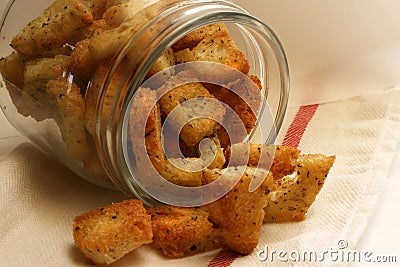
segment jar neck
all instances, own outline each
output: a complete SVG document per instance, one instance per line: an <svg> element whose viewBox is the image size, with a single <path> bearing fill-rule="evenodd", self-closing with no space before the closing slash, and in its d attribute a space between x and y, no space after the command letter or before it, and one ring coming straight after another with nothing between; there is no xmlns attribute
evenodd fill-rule
<svg viewBox="0 0 400 267"><path fill-rule="evenodd" d="M96 134L95 138L101 160L111 181L122 191L141 199L146 205L153 206L160 203L142 190L135 182L128 168L125 149L128 145L127 140L128 131L125 118L130 112L128 107L137 89L141 86L154 62L170 47L188 33L203 26L220 22L233 23L245 37L249 45L251 61L255 61L253 68L255 75L259 76L264 87L277 92L277 107L275 111L275 128L278 132L282 123L288 101L289 77L287 62L283 49L278 39L269 27L239 7L229 2L223 1L199 0L188 1L176 0L162 0L142 10L140 15L149 19L137 28L116 56L103 64L107 70L105 73L102 88L98 93L96 110L97 114ZM277 81L271 81L274 76Z"/></svg>

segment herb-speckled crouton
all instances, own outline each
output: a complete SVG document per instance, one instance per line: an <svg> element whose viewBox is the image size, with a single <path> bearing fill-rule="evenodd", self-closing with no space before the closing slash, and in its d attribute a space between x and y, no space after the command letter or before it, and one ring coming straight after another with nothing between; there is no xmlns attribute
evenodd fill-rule
<svg viewBox="0 0 400 267"><path fill-rule="evenodd" d="M317 195L323 186L329 171L335 161L335 157L333 156L328 157L320 154L314 155L301 155L296 162L297 166L297 172L295 177L285 176L281 179L277 181L278 185L276 191L271 193L268 197L268 205L265 209L266 215L264 219L265 222L286 222L301 221L305 219L308 210L315 200Z"/></svg>
<svg viewBox="0 0 400 267"><path fill-rule="evenodd" d="M69 42L70 37L75 33L80 31L83 27L90 25L93 21L93 17L89 8L80 0L57 0L41 14L41 16L32 21L17 35L12 40L11 45L15 50L22 54L29 56L36 56L46 51L62 47L65 43Z"/></svg>
<svg viewBox="0 0 400 267"><path fill-rule="evenodd" d="M218 231L208 219L209 213L203 208L185 208L169 206L164 206L162 207L154 208L147 210L151 215L153 234L153 241L152 246L159 250L165 255L170 258L177 258L196 254L214 249L222 246L222 239Z"/></svg>
<svg viewBox="0 0 400 267"><path fill-rule="evenodd" d="M93 210L78 216L74 219L73 226L73 234L76 245L90 261L98 265L110 264L118 260L141 245L151 243L153 235L152 236L151 216L148 215L141 201L132 199Z"/></svg>

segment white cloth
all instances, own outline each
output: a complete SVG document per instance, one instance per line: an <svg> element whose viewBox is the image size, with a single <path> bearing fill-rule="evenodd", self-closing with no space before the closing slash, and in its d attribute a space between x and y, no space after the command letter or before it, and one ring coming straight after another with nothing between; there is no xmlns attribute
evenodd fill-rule
<svg viewBox="0 0 400 267"><path fill-rule="evenodd" d="M359 239L376 207L400 134L400 88L394 88L370 95L366 95L345 100L321 104L305 132L299 147L305 153L321 153L338 156L323 188L309 212L304 222L263 225L259 243L253 254L235 260L231 266L267 265L270 261L261 262L257 257L257 252L268 246L268 250L278 250L303 252L313 250L320 253L331 248L340 251L338 243L342 239L348 243L347 249L354 249ZM116 191L100 188L85 181L43 154L29 143L24 143L0 162L0 266L87 266L84 258L74 244L72 236L72 221L75 216L91 209L124 199L126 196ZM167 259L149 247L145 245L112 266L205 266L218 254L218 250L178 260ZM290 108L288 112L278 142L282 139L299 108ZM331 262L328 257L322 264L344 264L341 262ZM275 254L274 264L280 264L279 260ZM301 262L306 265L311 263Z"/></svg>

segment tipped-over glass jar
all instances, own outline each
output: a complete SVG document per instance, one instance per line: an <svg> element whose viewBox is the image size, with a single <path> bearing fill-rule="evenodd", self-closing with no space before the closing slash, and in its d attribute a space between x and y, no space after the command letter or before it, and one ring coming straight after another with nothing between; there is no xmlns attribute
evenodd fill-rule
<svg viewBox="0 0 400 267"><path fill-rule="evenodd" d="M154 170L171 183L184 188L201 186L201 168L222 168L227 165L224 153L231 144L256 139L264 143L272 143L284 117L289 91L289 76L286 58L280 42L268 26L235 4L220 0L95 0L56 0L30 1L14 0L9 2L1 21L0 44L0 104L5 115L12 125L41 149L87 180L102 186L117 188L140 199L150 206L165 200L154 193L164 186L155 181L143 185L143 177ZM182 165L191 165L189 170L182 170Z"/></svg>

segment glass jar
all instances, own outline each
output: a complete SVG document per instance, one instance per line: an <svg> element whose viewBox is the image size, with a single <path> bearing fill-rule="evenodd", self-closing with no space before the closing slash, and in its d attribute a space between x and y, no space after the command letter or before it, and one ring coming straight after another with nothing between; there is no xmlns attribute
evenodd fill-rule
<svg viewBox="0 0 400 267"><path fill-rule="evenodd" d="M203 34L203 30L210 31L209 43L232 37L235 43L233 52L243 54L248 64L247 70L238 69L248 77L255 77L266 102L257 109L258 124L246 131L246 138L252 138L259 129L266 128L262 142L273 143L276 132L280 129L287 105L289 90L289 75L286 57L278 38L267 25L236 5L227 1L195 0L151 0L55 1L29 1L15 0L9 2L1 21L0 55L5 57L0 64L1 77L0 96L1 107L9 122L22 134L27 137L42 150L62 163L79 175L91 182L104 187L116 188L140 199L150 206L158 204L160 200L142 186L132 166L137 160L132 150L132 131L136 131L132 121L136 116L134 112L135 99L148 97L139 88L151 88L148 94L167 83L183 64L195 61L202 62L201 57L193 52L203 39L197 41L189 38L182 48L179 43L186 36ZM216 87L223 88L209 76L224 75L230 71L217 67L194 66L195 71L204 70L201 82L214 97ZM229 36L219 34L221 26L229 32ZM185 57L184 50L197 59ZM263 118L266 110L272 119ZM213 45L202 44L212 50ZM235 58L230 67L237 63ZM136 112L143 110L136 106ZM185 59L178 60L179 55Z"/></svg>

